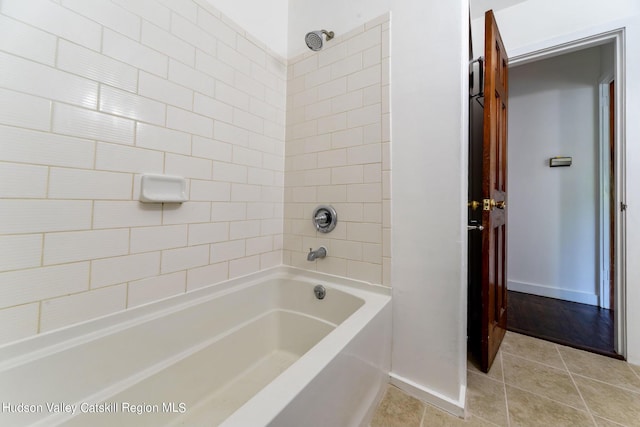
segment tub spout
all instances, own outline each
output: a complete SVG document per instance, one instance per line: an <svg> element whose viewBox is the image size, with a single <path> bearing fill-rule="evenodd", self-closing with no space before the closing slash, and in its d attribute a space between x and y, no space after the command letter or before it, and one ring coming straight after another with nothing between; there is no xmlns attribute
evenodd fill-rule
<svg viewBox="0 0 640 427"><path fill-rule="evenodd" d="M310 248L307 258L308 261L314 261L319 258L323 258L327 256L327 251L326 247L322 246L321 246L316 250L315 251Z"/></svg>

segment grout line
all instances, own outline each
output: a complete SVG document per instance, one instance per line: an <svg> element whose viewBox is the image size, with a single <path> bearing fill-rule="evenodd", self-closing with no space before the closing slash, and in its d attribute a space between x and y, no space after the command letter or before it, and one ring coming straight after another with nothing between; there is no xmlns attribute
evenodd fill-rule
<svg viewBox="0 0 640 427"><path fill-rule="evenodd" d="M548 396L537 393L520 387L520 386L509 384L509 386L514 388L525 393L550 401L563 406L571 408L577 410L581 412L589 412L588 408L581 408L559 401Z"/></svg>
<svg viewBox="0 0 640 427"><path fill-rule="evenodd" d="M627 427L623 424L618 423L620 422L613 421L609 419L602 416L603 415L598 415L598 418L605 420L610 423L616 425L614 426Z"/></svg>
<svg viewBox="0 0 640 427"><path fill-rule="evenodd" d="M503 384L505 383L504 379L498 379L490 377L486 374L480 371L467 371L467 375L474 375L479 376L485 379L495 382L499 384Z"/></svg>
<svg viewBox="0 0 640 427"><path fill-rule="evenodd" d="M602 384L610 386L628 393L639 394L640 396L640 390L635 390L618 384L614 384L598 379L579 374L573 373L575 374L570 374L582 378L583 378Z"/></svg>
<svg viewBox="0 0 640 427"><path fill-rule="evenodd" d="M485 419L477 415L473 414L471 414L472 417L476 419L481 420L485 423L486 423L492 426L499 427L503 427L491 421ZM465 422L469 421L471 420L465 420Z"/></svg>
<svg viewBox="0 0 640 427"><path fill-rule="evenodd" d="M639 379L640 379L640 368L636 373L636 371L632 366L631 364L625 361L625 363L636 377Z"/></svg>
<svg viewBox="0 0 640 427"><path fill-rule="evenodd" d="M469 422L473 418L479 419L488 424L492 426L499 427L503 427L491 421L485 419L470 411L468 408L467 402L465 402L465 415L464 422ZM470 374L475 375L479 375L485 378L493 381L498 383L502 383L504 389L504 381L499 381L493 378L489 378L488 375L481 372L477 373L467 369L467 378ZM507 427L508 425L509 421L508 410L508 406L507 408ZM506 401L506 391L505 393L505 403ZM469 395L467 392L467 401ZM501 365L502 367L502 363L500 361Z"/></svg>
<svg viewBox="0 0 640 427"><path fill-rule="evenodd" d="M503 351L499 351L499 357L500 365L501 373L500 371L501 382L506 384L505 372L504 367L504 360L503 355L504 357L504 353Z"/></svg>
<svg viewBox="0 0 640 427"><path fill-rule="evenodd" d="M542 365L546 367L552 368L558 370L563 370L563 368L545 363L535 359L522 356L517 354L511 353L504 351L504 353L512 357L514 357L518 358ZM565 368L566 370L566 365Z"/></svg>
<svg viewBox="0 0 640 427"><path fill-rule="evenodd" d="M565 370L569 373L570 373L570 371L563 357L559 347L560 347L560 345L553 343L552 344L562 363Z"/></svg>
<svg viewBox="0 0 640 427"><path fill-rule="evenodd" d="M39 300L41 301L37 301L38 306L37 323L37 330L36 334L40 334L42 330L42 308L43 300Z"/></svg>
<svg viewBox="0 0 640 427"><path fill-rule="evenodd" d="M566 369L573 378L574 375L579 377L588 379L597 382L621 389L625 391L633 393L640 394L640 390L636 389L633 389L623 385L613 383L606 380L599 379L594 377L582 374L576 373L572 373L568 368L560 350L560 347L566 347L560 344L554 344L556 347ZM572 349L572 350L576 351L590 354L600 358L610 359L605 356L579 349ZM640 379L640 375L634 371L631 367L629 363L625 361L619 361L626 365L631 371L634 375Z"/></svg>
<svg viewBox="0 0 640 427"><path fill-rule="evenodd" d="M574 386L580 397L587 412L593 421L593 425L597 427L598 425L595 419L594 415L588 405L582 393L576 383L573 374L569 369L563 357L561 352L560 352L557 344L554 344L555 349L560 355L561 360Z"/></svg>
<svg viewBox="0 0 640 427"><path fill-rule="evenodd" d="M500 352L500 364L502 377L502 381L504 393L505 401L506 412L507 422L507 427L511 426L509 407L508 400L508 396L506 388L506 381L504 369L503 356L503 354L504 353Z"/></svg>
<svg viewBox="0 0 640 427"><path fill-rule="evenodd" d="M423 403L424 409L423 408L423 413L420 422L419 427L423 427L424 425L424 421L426 416L427 410L426 404Z"/></svg>

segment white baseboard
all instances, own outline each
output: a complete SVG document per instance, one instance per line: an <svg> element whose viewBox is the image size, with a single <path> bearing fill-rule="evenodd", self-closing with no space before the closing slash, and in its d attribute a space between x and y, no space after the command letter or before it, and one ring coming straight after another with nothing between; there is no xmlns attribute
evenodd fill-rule
<svg viewBox="0 0 640 427"><path fill-rule="evenodd" d="M408 394L422 401L429 403L448 412L457 417L465 418L465 409L466 387L461 384L458 400L454 400L405 378L390 372L390 383L399 388Z"/></svg>
<svg viewBox="0 0 640 427"><path fill-rule="evenodd" d="M598 304L598 294L575 291L561 288L557 288L536 284L513 281L508 281L508 290L526 293L541 296L559 299L597 306Z"/></svg>

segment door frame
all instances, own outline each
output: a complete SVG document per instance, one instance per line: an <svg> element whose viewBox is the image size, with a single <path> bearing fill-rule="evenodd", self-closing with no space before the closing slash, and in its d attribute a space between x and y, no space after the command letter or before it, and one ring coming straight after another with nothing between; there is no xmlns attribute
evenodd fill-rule
<svg viewBox="0 0 640 427"><path fill-rule="evenodd" d="M610 185L611 170L610 165L610 109L611 101L609 97L609 85L616 80L613 72L600 77L598 84L599 108L599 130L598 137L599 167L598 171L599 177L599 212L598 229L599 241L598 250L599 254L598 259L599 263L598 274L598 306L609 310L615 305L610 296L610 276L611 222L614 218L611 218Z"/></svg>
<svg viewBox="0 0 640 427"><path fill-rule="evenodd" d="M614 281L615 285L614 302L615 309L614 318L614 346L616 352L626 358L627 354L626 341L626 288L626 234L625 217L623 208L626 198L625 146L626 142L625 135L625 91L626 87L625 27L601 32L584 33L576 34L560 39L549 40L531 47L525 47L512 54L508 67L512 67L568 53L613 42L614 46L614 61L615 65L614 78L616 82L615 89L615 139L614 148L615 154L614 165L615 173L614 180L615 192L614 196L616 211L614 241Z"/></svg>

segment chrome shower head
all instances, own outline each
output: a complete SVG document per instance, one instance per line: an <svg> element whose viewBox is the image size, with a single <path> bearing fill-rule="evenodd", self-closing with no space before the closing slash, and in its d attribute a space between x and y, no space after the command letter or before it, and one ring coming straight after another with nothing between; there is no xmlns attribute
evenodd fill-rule
<svg viewBox="0 0 640 427"><path fill-rule="evenodd" d="M317 51L322 50L323 44L322 33L326 36L327 41L331 40L334 36L334 31L318 30L319 31L314 31L307 33L305 37L305 41L310 50Z"/></svg>

